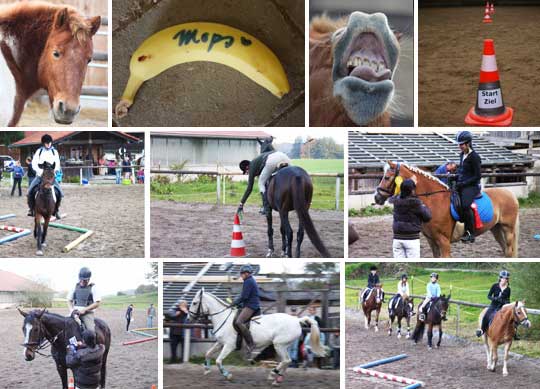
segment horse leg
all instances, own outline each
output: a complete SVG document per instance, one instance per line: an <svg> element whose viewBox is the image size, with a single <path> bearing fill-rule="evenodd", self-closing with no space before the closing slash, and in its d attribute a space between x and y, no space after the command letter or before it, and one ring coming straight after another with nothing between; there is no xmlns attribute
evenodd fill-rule
<svg viewBox="0 0 540 389"><path fill-rule="evenodd" d="M375 332L378 332L379 330L378 326L379 322L379 318L381 307L379 306L380 307L376 309L375 326Z"/></svg>
<svg viewBox="0 0 540 389"><path fill-rule="evenodd" d="M370 310L365 313L365 329L369 330L370 328L371 316L371 312Z"/></svg>
<svg viewBox="0 0 540 389"><path fill-rule="evenodd" d="M492 361L492 365L490 370L493 372L495 372L498 359L498 352L497 345L495 342L491 342L493 343L490 345L492 352L491 350Z"/></svg>
<svg viewBox="0 0 540 389"><path fill-rule="evenodd" d="M288 212L284 211L279 213L282 221L286 236L286 245L285 252L284 256L291 258L292 258L292 249L293 231L289 221L288 214Z"/></svg>
<svg viewBox="0 0 540 389"><path fill-rule="evenodd" d="M440 257L441 255L439 246L437 244L433 238L425 236L432 251L433 257Z"/></svg>
<svg viewBox="0 0 540 389"><path fill-rule="evenodd" d="M442 324L441 322L438 326L439 330L439 335L438 342L436 347L438 348L440 347L443 333L442 328Z"/></svg>
<svg viewBox="0 0 540 389"><path fill-rule="evenodd" d="M487 335L485 334L481 337L483 337L486 354L487 364L487 369L490 370L491 364L491 358L490 347L488 341Z"/></svg>
<svg viewBox="0 0 540 389"><path fill-rule="evenodd" d="M61 379L62 383L62 389L67 389L68 387L68 381L67 368L66 366L59 363L56 363L56 365L57 371Z"/></svg>
<svg viewBox="0 0 540 389"><path fill-rule="evenodd" d="M504 352L503 371L503 376L508 376L507 363L509 352L510 346L511 348L512 341L511 341L504 343Z"/></svg>
<svg viewBox="0 0 540 389"><path fill-rule="evenodd" d="M300 258L301 246L302 243L304 238L304 228L302 224L300 222L297 234L297 240L296 253L295 257L298 258Z"/></svg>
<svg viewBox="0 0 540 389"><path fill-rule="evenodd" d="M42 229L42 237L41 244L42 242L42 247L46 247L46 239L50 218L45 218L44 223Z"/></svg>
<svg viewBox="0 0 540 389"><path fill-rule="evenodd" d="M107 362L108 354L109 350L106 350L103 355L102 360L101 374L100 381L100 389L106 387L106 378L107 366Z"/></svg>
<svg viewBox="0 0 540 389"><path fill-rule="evenodd" d="M266 214L267 224L267 230L268 244L268 248L266 256L268 258L272 257L274 251L273 234L274 230L273 229L272 210L271 210Z"/></svg>
<svg viewBox="0 0 540 389"><path fill-rule="evenodd" d="M428 347L431 351L432 347L433 331L433 324L431 323L429 323L428 328L428 334L427 332L428 338Z"/></svg>
<svg viewBox="0 0 540 389"><path fill-rule="evenodd" d="M274 344L274 347L280 359L280 363L272 370L271 370L269 378L274 379L272 386L279 386L283 379L284 374L291 361L287 350L287 346L282 344L278 345Z"/></svg>
<svg viewBox="0 0 540 389"><path fill-rule="evenodd" d="M393 323L395 318L395 316L391 315L389 318L389 326L388 335L391 336L392 336L393 327Z"/></svg>
<svg viewBox="0 0 540 389"><path fill-rule="evenodd" d="M284 222L280 213L280 231L282 239L282 250L281 257L285 257L286 256L287 240L287 233Z"/></svg>
<svg viewBox="0 0 540 389"><path fill-rule="evenodd" d="M406 339L409 339L410 337L410 315L408 315L406 319L407 325L407 332Z"/></svg>
<svg viewBox="0 0 540 389"><path fill-rule="evenodd" d="M397 332L397 338L400 339L402 337L401 332L401 325L402 317L398 315L397 320L398 329Z"/></svg>
<svg viewBox="0 0 540 389"><path fill-rule="evenodd" d="M35 218L35 233L34 233L37 243L37 248L36 255L39 256L43 256L42 237L42 236L41 215L37 212L36 211Z"/></svg>
<svg viewBox="0 0 540 389"><path fill-rule="evenodd" d="M204 370L205 368L204 375L206 375L210 373L211 365L211 359L214 354L218 352L223 348L223 344L216 342L206 353L205 355Z"/></svg>
<svg viewBox="0 0 540 389"><path fill-rule="evenodd" d="M518 237L515 231L515 226L508 225L504 224L502 227L505 243L505 247L503 247L503 252L504 250L505 257L512 257L516 258L518 254L517 251L517 246L515 242L518 238Z"/></svg>
<svg viewBox="0 0 540 389"><path fill-rule="evenodd" d="M451 244L450 239L445 236L441 234L436 240L437 246L439 250L437 258L438 257L442 257L446 258L451 257ZM434 257L435 255L437 253L434 253Z"/></svg>
<svg viewBox="0 0 540 389"><path fill-rule="evenodd" d="M223 364L223 360L235 349L235 345L233 345L226 343L228 344L224 344L222 349L216 360L216 364L222 375L228 380L232 380L232 373L231 373L224 368Z"/></svg>

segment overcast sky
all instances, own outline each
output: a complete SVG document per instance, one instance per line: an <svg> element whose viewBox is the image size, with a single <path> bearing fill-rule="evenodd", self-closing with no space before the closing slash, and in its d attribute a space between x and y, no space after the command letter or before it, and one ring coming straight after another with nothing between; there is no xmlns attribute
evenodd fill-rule
<svg viewBox="0 0 540 389"><path fill-rule="evenodd" d="M347 139L346 131L338 129L328 129L324 128L318 129L293 128L271 129L264 128L264 131L271 134L275 139L275 143L293 143L296 137L301 136L305 140L309 136L313 138L317 138L330 137L334 139L337 144L344 144Z"/></svg>
<svg viewBox="0 0 540 389"><path fill-rule="evenodd" d="M122 290L134 289L142 284L150 284L145 278L145 274L150 272L150 266L146 261L142 260L95 259L91 260L67 259L50 259L28 260L17 259L0 261L0 269L12 272L28 279L45 281L51 288L57 291L66 291L73 287L78 280L78 272L81 267L86 266L92 270L92 280L97 284L102 295L110 295Z"/></svg>

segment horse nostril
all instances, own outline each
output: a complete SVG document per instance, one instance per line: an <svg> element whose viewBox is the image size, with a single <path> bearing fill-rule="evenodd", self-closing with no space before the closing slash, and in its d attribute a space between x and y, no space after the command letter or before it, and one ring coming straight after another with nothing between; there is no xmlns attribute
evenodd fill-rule
<svg viewBox="0 0 540 389"><path fill-rule="evenodd" d="M61 99L58 104L58 109L61 114L63 114L65 112L64 103Z"/></svg>

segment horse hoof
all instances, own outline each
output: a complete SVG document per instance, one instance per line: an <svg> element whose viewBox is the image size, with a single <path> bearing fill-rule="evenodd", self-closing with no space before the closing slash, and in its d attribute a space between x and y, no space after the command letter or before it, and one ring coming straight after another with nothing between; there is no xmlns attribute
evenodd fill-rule
<svg viewBox="0 0 540 389"><path fill-rule="evenodd" d="M503 376L505 377L508 376L508 372L503 372Z"/></svg>
<svg viewBox="0 0 540 389"><path fill-rule="evenodd" d="M400 334L398 334L397 337L399 339L401 339L402 335Z"/></svg>
<svg viewBox="0 0 540 389"><path fill-rule="evenodd" d="M43 256L44 254L42 250L37 250L36 252L36 256Z"/></svg>
<svg viewBox="0 0 540 389"><path fill-rule="evenodd" d="M285 251L282 251L281 254L281 258L287 258L288 257Z"/></svg>
<svg viewBox="0 0 540 389"><path fill-rule="evenodd" d="M42 244L42 248L43 246L44 248L48 246L47 245L44 241Z"/></svg>
<svg viewBox="0 0 540 389"><path fill-rule="evenodd" d="M379 330L377 326L375 328L375 332L378 332Z"/></svg>
<svg viewBox="0 0 540 389"><path fill-rule="evenodd" d="M266 258L272 258L274 254L274 251L272 250L268 250L266 256Z"/></svg>
<svg viewBox="0 0 540 389"><path fill-rule="evenodd" d="M233 376L232 373L229 373L226 377L226 378L228 381L232 381Z"/></svg>
<svg viewBox="0 0 540 389"><path fill-rule="evenodd" d="M428 350L432 350L433 349L432 346L428 346Z"/></svg>
<svg viewBox="0 0 540 389"><path fill-rule="evenodd" d="M410 335L408 333L406 336L406 339L410 339Z"/></svg>
<svg viewBox="0 0 540 389"><path fill-rule="evenodd" d="M210 370L209 369L205 369L204 374L205 376L209 374L210 372Z"/></svg>
<svg viewBox="0 0 540 389"><path fill-rule="evenodd" d="M277 381L273 381L272 384L272 386L277 387L281 386L280 385Z"/></svg>

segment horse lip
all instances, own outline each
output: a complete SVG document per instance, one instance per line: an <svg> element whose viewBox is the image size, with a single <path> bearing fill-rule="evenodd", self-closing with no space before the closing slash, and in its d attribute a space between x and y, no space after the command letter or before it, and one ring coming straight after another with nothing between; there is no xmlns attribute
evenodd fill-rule
<svg viewBox="0 0 540 389"><path fill-rule="evenodd" d="M387 69L391 71L390 81L392 78L394 68L391 68L388 50L384 44L384 40L381 34L378 30L371 28L367 27L362 30L355 33L351 38L341 62L341 66L344 74L349 74L348 69L347 63L350 57L355 50L359 48L358 45L358 40L361 40L362 36L370 34L373 35L378 43L379 54L383 57L383 60Z"/></svg>

